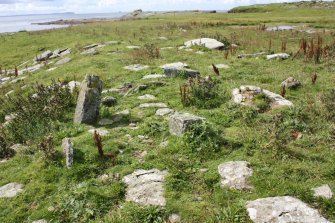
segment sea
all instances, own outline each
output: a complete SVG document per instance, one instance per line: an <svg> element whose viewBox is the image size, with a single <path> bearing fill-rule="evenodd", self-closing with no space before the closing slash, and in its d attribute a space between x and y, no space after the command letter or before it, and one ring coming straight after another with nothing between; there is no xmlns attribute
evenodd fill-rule
<svg viewBox="0 0 335 223"><path fill-rule="evenodd" d="M94 19L100 19L105 18L107 19L118 18L126 14L122 12L116 13L105 13L85 14L63 13L54 14L36 15L26 15L4 16L0 16L0 33L8 33L24 31L33 31L51 29L67 27L67 25L38 25L33 23L41 23L54 21L61 20L71 20Z"/></svg>

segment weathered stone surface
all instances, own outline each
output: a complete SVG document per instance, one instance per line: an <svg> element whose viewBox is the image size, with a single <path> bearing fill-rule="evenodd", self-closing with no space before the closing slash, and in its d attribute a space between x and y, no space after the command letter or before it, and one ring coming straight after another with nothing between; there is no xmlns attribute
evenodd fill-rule
<svg viewBox="0 0 335 223"><path fill-rule="evenodd" d="M200 72L195 70L183 68L184 69L167 68L166 69L165 67L164 72L167 77L172 77L182 75L188 77L196 77L200 75Z"/></svg>
<svg viewBox="0 0 335 223"><path fill-rule="evenodd" d="M165 178L168 173L167 171L162 171L155 169L150 170L138 170L131 174L124 177L123 182L127 184L126 200L134 202L143 205L166 206L166 201L164 197L164 186Z"/></svg>
<svg viewBox="0 0 335 223"><path fill-rule="evenodd" d="M139 105L139 108L167 108L168 106L164 103L146 103Z"/></svg>
<svg viewBox="0 0 335 223"><path fill-rule="evenodd" d="M289 89L293 89L298 87L301 86L301 82L298 80L292 77L287 78L285 81L284 80L281 84L282 87L285 87Z"/></svg>
<svg viewBox="0 0 335 223"><path fill-rule="evenodd" d="M98 54L98 52L96 48L91 48L86 50L82 52L81 51L81 55L94 55Z"/></svg>
<svg viewBox="0 0 335 223"><path fill-rule="evenodd" d="M0 188L0 198L11 198L16 196L20 193L23 192L23 186L22 184L14 183L10 183L5 185L1 187Z"/></svg>
<svg viewBox="0 0 335 223"><path fill-rule="evenodd" d="M66 86L68 87L71 93L73 93L75 89L79 87L81 84L81 82L75 81L70 81Z"/></svg>
<svg viewBox="0 0 335 223"><path fill-rule="evenodd" d="M330 185L322 185L322 186L315 188L311 189L314 191L314 197L319 197L327 199L331 199L333 197L333 193L330 187L328 186Z"/></svg>
<svg viewBox="0 0 335 223"><path fill-rule="evenodd" d="M55 63L55 65L62 65L67 63L71 61L71 58L67 57L64 58Z"/></svg>
<svg viewBox="0 0 335 223"><path fill-rule="evenodd" d="M317 210L311 208L306 204L300 200L296 198L288 196L284 196L282 197L272 197L260 199L253 201L247 202L246 207L250 218L253 222L258 223L331 223L320 215Z"/></svg>
<svg viewBox="0 0 335 223"><path fill-rule="evenodd" d="M35 61L44 61L48 59L49 59L49 57L53 55L53 51L52 53L49 49L48 51L46 51L39 55L35 58Z"/></svg>
<svg viewBox="0 0 335 223"><path fill-rule="evenodd" d="M291 56L290 55L285 53L279 53L277 54L267 55L267 60L278 59L283 59L281 60L287 59Z"/></svg>
<svg viewBox="0 0 335 223"><path fill-rule="evenodd" d="M168 219L169 221L169 223L180 223L181 222L181 218L180 215L176 214L171 214L173 215L170 215Z"/></svg>
<svg viewBox="0 0 335 223"><path fill-rule="evenodd" d="M44 219L40 219L40 220L33 221L32 223L48 223L48 221Z"/></svg>
<svg viewBox="0 0 335 223"><path fill-rule="evenodd" d="M162 108L157 110L155 115L160 116L164 116L169 115L174 113L174 110L169 108Z"/></svg>
<svg viewBox="0 0 335 223"><path fill-rule="evenodd" d="M170 132L171 134L179 136L183 134L187 131L188 131L191 126L197 123L202 123L204 120L205 119L188 113L175 113L174 115L170 116L169 122L169 126Z"/></svg>
<svg viewBox="0 0 335 223"><path fill-rule="evenodd" d="M209 49L222 49L224 46L224 44L214 39L208 38L199 38L201 39L196 39L185 42L184 44L186 47L190 47L194 45L198 45L203 46Z"/></svg>
<svg viewBox="0 0 335 223"><path fill-rule="evenodd" d="M90 129L88 132L92 134L94 134L94 133L96 130L98 134L102 136L105 136L109 134L109 131L108 130L100 129Z"/></svg>
<svg viewBox="0 0 335 223"><path fill-rule="evenodd" d="M252 174L253 172L251 168L249 168L249 163L245 161L233 161L225 163L224 163L218 166L218 171L222 179L220 184L224 187L228 187L233 189L242 190L248 190L252 188L248 183L248 178L253 175Z"/></svg>
<svg viewBox="0 0 335 223"><path fill-rule="evenodd" d="M67 55L71 53L71 48L67 48L62 50L61 50L59 54L59 56L61 56L62 57Z"/></svg>
<svg viewBox="0 0 335 223"><path fill-rule="evenodd" d="M68 138L64 138L66 139L63 139L62 143L62 147L66 158L66 166L69 170L72 167L73 163L74 151L72 150L74 150L72 141Z"/></svg>
<svg viewBox="0 0 335 223"><path fill-rule="evenodd" d="M127 46L128 49L140 49L142 47L138 46Z"/></svg>
<svg viewBox="0 0 335 223"><path fill-rule="evenodd" d="M234 102L242 105L251 106L253 105L253 98L258 95L263 93L266 97L270 99L272 108L288 106L293 106L292 102L291 102L279 95L264 89L254 86L242 86L239 88L237 88L232 91L233 99Z"/></svg>
<svg viewBox="0 0 335 223"><path fill-rule="evenodd" d="M111 107L115 105L116 105L117 101L117 99L113 97L110 96L108 97L103 98L101 103L105 106L107 107Z"/></svg>
<svg viewBox="0 0 335 223"><path fill-rule="evenodd" d="M186 68L189 66L185 63L180 62L176 62L174 63L166 64L160 67L163 69L181 69Z"/></svg>
<svg viewBox="0 0 335 223"><path fill-rule="evenodd" d="M125 66L124 69L136 71L142 70L150 67L148 66L139 64L135 64L133 65Z"/></svg>
<svg viewBox="0 0 335 223"><path fill-rule="evenodd" d="M166 75L164 74L150 74L152 75L147 75L142 78L143 79L155 79L162 78L166 78Z"/></svg>
<svg viewBox="0 0 335 223"><path fill-rule="evenodd" d="M154 95L146 94L142 96L139 96L138 99L140 100L156 100L156 97Z"/></svg>
<svg viewBox="0 0 335 223"><path fill-rule="evenodd" d="M86 75L85 79L84 80L81 84L80 91L78 98L77 103L74 120L75 123L77 123L94 124L97 120L99 113L100 104L102 87L103 83L102 82L98 76L90 75Z"/></svg>

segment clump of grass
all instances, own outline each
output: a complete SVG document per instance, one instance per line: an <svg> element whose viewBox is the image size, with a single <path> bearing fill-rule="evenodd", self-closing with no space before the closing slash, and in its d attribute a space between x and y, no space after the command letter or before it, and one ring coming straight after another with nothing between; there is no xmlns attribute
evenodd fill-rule
<svg viewBox="0 0 335 223"><path fill-rule="evenodd" d="M145 44L142 48L135 50L134 51L130 53L131 58L136 61L141 61L147 59L145 60L154 59L158 59L161 57L160 48L153 44Z"/></svg>
<svg viewBox="0 0 335 223"><path fill-rule="evenodd" d="M0 136L0 159L3 159L12 157L15 153L12 149L9 148L7 143L4 138Z"/></svg>
<svg viewBox="0 0 335 223"><path fill-rule="evenodd" d="M99 133L95 130L94 132L94 136L93 136L95 144L98 150L98 152L100 157L104 157L103 146L102 142L102 138Z"/></svg>
<svg viewBox="0 0 335 223"><path fill-rule="evenodd" d="M40 152L41 150L43 154L45 159L49 161L55 160L56 156L56 150L54 144L53 136L51 134L43 138L39 145Z"/></svg>
<svg viewBox="0 0 335 223"><path fill-rule="evenodd" d="M253 100L255 105L258 111L258 112L262 113L267 111L270 107L270 105L271 101L265 96L267 95L261 94L258 95L253 98Z"/></svg>

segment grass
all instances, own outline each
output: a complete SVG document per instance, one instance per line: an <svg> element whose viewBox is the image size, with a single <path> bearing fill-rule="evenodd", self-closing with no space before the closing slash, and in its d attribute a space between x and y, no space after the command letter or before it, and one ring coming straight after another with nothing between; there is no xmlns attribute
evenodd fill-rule
<svg viewBox="0 0 335 223"><path fill-rule="evenodd" d="M0 96L14 89L13 97L29 95L30 89L20 89L24 85L33 86L37 83L52 84L56 80L65 81L82 80L86 74L94 73L100 76L104 82L104 90L128 83L135 85L147 83L142 77L149 74L163 72L158 67L166 63L181 61L200 71L203 76L211 75L218 79L220 93L228 92L241 85L255 85L280 94L280 83L290 75L301 81L304 86L295 90L287 90L285 97L296 105L290 109L267 110L267 102L260 98L258 102L262 112L254 108L240 107L225 99L217 106L210 109L194 106L184 107L180 100L180 87L187 81L182 78L165 79L162 87L151 86L147 90L125 97L110 92L103 96L114 96L118 102L116 106L103 109L104 116L108 117L115 112L131 109L129 118L106 128L111 134L102 137L104 152L114 154L120 151L114 166L111 160L100 158L92 135L87 132L90 126L72 124L71 118L59 121L53 131L54 145L59 155L53 162L45 162L42 153L31 148L17 153L10 161L0 164L0 185L17 182L25 185L25 192L12 199L0 199L0 222L29 222L43 218L55 222L164 222L171 213L179 213L184 222L250 222L245 209L245 201L271 196L290 195L301 199L321 212L329 221L335 221L335 200L313 199L311 189L326 183L335 188L334 121L329 117L334 96L334 58L321 58L318 64L300 57L283 61L267 61L262 58L238 59L234 56L225 57L225 52L204 50L205 54L201 55L186 51L176 49L186 40L209 36L226 37L229 42L238 44L236 55L243 53L267 52L271 41L271 51L281 52L283 38L286 43L286 52L293 55L299 50L301 38L317 40L317 34L294 31L266 32L259 30L259 24L270 26L285 24L305 24L318 29L325 45L333 42L333 35L324 29L335 29L334 9L275 9L271 13L172 15L129 21L102 22L63 29L0 35L0 66L4 69L12 69L26 61L30 64L41 48L53 50L66 47L72 48L72 61L46 73L47 67L30 75L23 81L0 88ZM125 201L124 197L126 186L121 182L122 177L137 169L164 168L170 172L165 183L167 208L141 207ZM193 131L181 139L169 134L167 120L154 116L155 109L140 110L137 97L144 94L151 94L157 96L157 102L163 102L175 110L188 112L205 118L210 125ZM245 160L251 163L254 173L250 180L255 189L248 193L221 188L217 167L221 163L234 160ZM75 147L74 164L70 170L66 169L65 158L61 156L61 139L71 137ZM114 40L119 42L99 49L100 53L95 56L80 55L81 48L92 43L102 43ZM122 68L135 62L151 66L135 73ZM231 68L220 71L220 77L215 77L211 64L226 63ZM144 46L150 44L148 51L153 54L146 56L146 51L134 51L125 47L129 45ZM147 135L152 140L151 144L143 144L137 135ZM140 151L148 151L143 163L134 155ZM303 138L299 140L292 139L291 132L302 132ZM107 183L98 179L103 173L113 176ZM133 130L123 127L135 121L140 129ZM310 81L315 71L319 74L315 86ZM74 109L69 109L62 117L73 117ZM157 57L155 49L170 46L175 48L160 51ZM167 139L170 143L164 148L159 145ZM169 40L159 40L163 35ZM201 172L205 167L209 171Z"/></svg>

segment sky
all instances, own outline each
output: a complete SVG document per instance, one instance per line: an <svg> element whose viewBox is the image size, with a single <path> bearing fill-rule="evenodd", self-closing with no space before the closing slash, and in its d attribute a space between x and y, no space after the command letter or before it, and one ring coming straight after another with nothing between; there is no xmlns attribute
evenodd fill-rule
<svg viewBox="0 0 335 223"><path fill-rule="evenodd" d="M105 13L122 11L123 12L129 12L137 9L141 9L147 11L160 11L183 10L192 10L196 9L203 10L226 10L236 6L245 5L266 3L275 2L284 2L280 0L0 0L0 15L43 14L67 12L82 13ZM293 0L285 0L285 2L295 1Z"/></svg>

